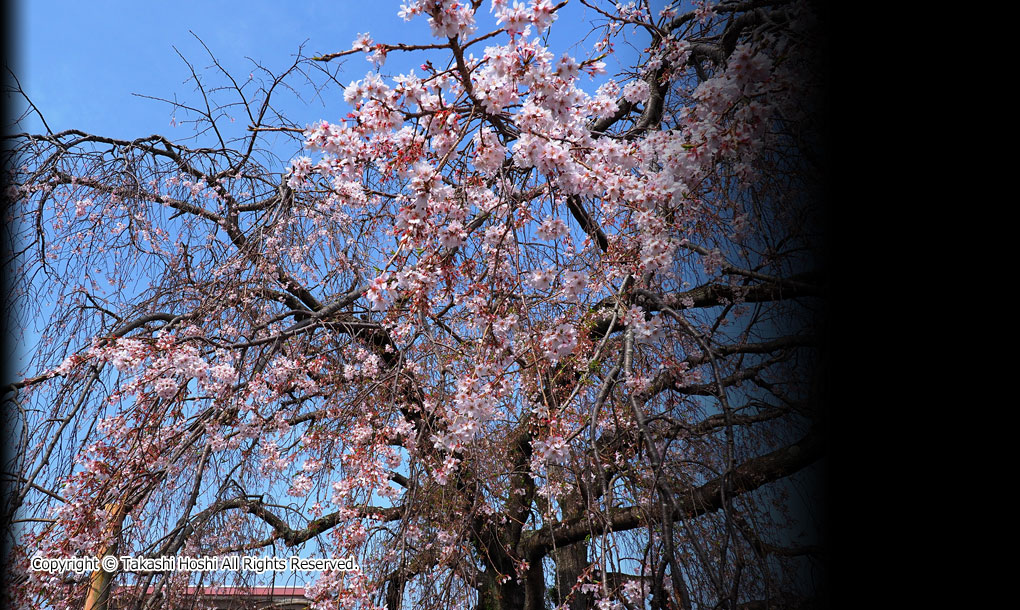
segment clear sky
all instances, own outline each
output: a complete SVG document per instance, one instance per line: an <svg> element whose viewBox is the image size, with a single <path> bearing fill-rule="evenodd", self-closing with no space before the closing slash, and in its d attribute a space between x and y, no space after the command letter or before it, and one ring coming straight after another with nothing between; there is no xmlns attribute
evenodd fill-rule
<svg viewBox="0 0 1020 610"><path fill-rule="evenodd" d="M400 0L335 0L328 2L287 2L260 0L195 1L51 0L36 2L20 1L13 13L17 38L14 70L23 87L54 131L75 128L112 137L131 138L158 133L174 138L169 106L133 95L196 100L187 65L173 48L200 70L210 66L209 56L192 33L201 39L232 74L243 79L252 71L251 58L275 72L286 68L303 43L306 56L349 49L359 32L370 32L376 42L432 42L426 21L419 17L408 23L397 16ZM561 10L549 44L559 53L567 50L590 31L589 20L598 16L575 0ZM320 104L292 107L299 124L346 113L346 105L338 98L333 109ZM340 80L345 83L362 78L373 66L360 54L347 59ZM391 53L382 72L394 74L407 70L397 53ZM487 4L479 12L479 18L489 20ZM479 32L485 32L489 23L480 23ZM30 125L33 131L43 129L37 122Z"/></svg>
<svg viewBox="0 0 1020 610"><path fill-rule="evenodd" d="M190 70L174 49L201 71L212 63L196 37L201 38L224 66L239 78L248 76L253 66L248 57L275 72L285 69L304 42L306 55L346 50L360 31L403 39L428 37L425 24L406 24L395 15L400 4L389 0L372 2L336 1L331 2L205 1L184 0L143 2L114 0L87 2L63 0L21 2L16 12L18 40L15 71L24 88L54 130L77 128L114 137L131 138L160 132L173 138L169 106L131 94L194 100L194 84L186 83ZM372 66L361 57L351 57L344 68L351 81L361 77ZM319 104L319 112L329 112Z"/></svg>

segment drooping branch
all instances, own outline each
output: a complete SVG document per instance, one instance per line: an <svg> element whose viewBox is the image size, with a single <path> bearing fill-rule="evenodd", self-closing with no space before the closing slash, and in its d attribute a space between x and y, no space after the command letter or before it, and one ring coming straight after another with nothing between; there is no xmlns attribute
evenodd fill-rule
<svg viewBox="0 0 1020 610"><path fill-rule="evenodd" d="M287 546L295 546L312 539L337 526L345 516L341 511L333 512L313 520L302 528L293 528L282 518L270 510L262 500L250 497L238 497L218 502L196 514L185 527L185 533L180 539L187 539L203 524L216 514L231 510L241 510L257 517L273 528L273 534L259 545L265 546L281 539ZM391 507L360 506L352 508L353 514L361 518L377 519L386 522L398 520L406 513L405 508L401 506Z"/></svg>
<svg viewBox="0 0 1020 610"><path fill-rule="evenodd" d="M691 519L720 509L724 503L724 485L732 497L744 494L789 476L818 461L824 454L824 442L819 432L812 432L797 442L738 465L727 482L722 475L696 487L676 489L676 502L678 509L672 517L677 520ZM567 545L584 539L590 532L590 525L584 517L548 525L525 537L521 544L521 555L529 557L540 557L549 553L554 546ZM608 510L608 530L617 532L648 526L655 521L655 513L642 506L621 507Z"/></svg>

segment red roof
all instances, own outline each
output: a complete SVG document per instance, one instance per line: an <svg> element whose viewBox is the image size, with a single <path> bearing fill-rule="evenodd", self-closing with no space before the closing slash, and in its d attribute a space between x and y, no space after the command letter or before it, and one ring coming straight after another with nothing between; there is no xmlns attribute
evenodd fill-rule
<svg viewBox="0 0 1020 610"><path fill-rule="evenodd" d="M272 587L268 586L236 587L206 586L200 587L190 586L185 589L175 591L175 597L199 597L225 610L256 608L268 608L270 603L276 610L295 610L306 607L309 602L304 597L305 591L304 587ZM124 597L137 597L140 593L139 589L129 586L118 586L113 594L112 607L117 608L117 599ZM144 596L152 595L156 589L150 586L145 592Z"/></svg>

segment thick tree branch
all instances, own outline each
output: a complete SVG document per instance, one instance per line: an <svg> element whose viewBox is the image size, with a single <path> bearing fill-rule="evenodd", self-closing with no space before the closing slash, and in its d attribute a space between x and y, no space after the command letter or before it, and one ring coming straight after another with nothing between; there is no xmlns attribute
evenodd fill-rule
<svg viewBox="0 0 1020 610"><path fill-rule="evenodd" d="M722 475L700 486L677 490L676 501L677 510L672 517L677 520L691 519L720 509L724 503L724 484L731 498L744 494L791 475L812 464L824 455L823 438L817 433L811 433L795 443L738 465L725 483ZM554 546L567 545L582 540L590 534L590 525L584 517L552 524L532 533L522 540L521 555L529 557L541 557L549 553ZM655 521L655 511L642 506L610 509L607 516L609 531L624 531L647 526Z"/></svg>

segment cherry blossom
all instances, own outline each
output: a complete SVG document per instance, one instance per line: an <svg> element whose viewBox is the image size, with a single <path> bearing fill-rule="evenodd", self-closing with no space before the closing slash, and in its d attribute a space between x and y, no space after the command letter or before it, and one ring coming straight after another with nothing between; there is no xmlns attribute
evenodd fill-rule
<svg viewBox="0 0 1020 610"><path fill-rule="evenodd" d="M215 88L194 79L212 106L247 110L253 123L227 144L210 140L227 119L181 102L175 111L200 127L193 141L147 137L123 140L74 131L12 137L18 164L10 168L14 293L43 329L26 373L7 392L22 433L9 511L20 520L11 555L68 557L109 552L156 555L292 552L356 557L361 570L308 575L305 592L313 608L520 608L549 601L562 608L751 606L810 594L817 524L797 524L789 498L810 496L810 469L824 454L824 377L811 364L822 351L812 326L827 282L817 213L818 105L805 96L820 77L812 6L803 2L666 4L492 0L407 0L393 13L407 31L434 37L426 45L383 39L374 23L335 53L301 58L259 91L228 78ZM10 582L17 607L80 608L94 578L19 570ZM130 575L113 576L117 596L143 595L148 582L182 599L200 574ZM325 101L312 123L296 126L284 117L277 95L305 87ZM204 576L239 585L265 582L249 574ZM587 36L564 40L582 22Z"/></svg>

